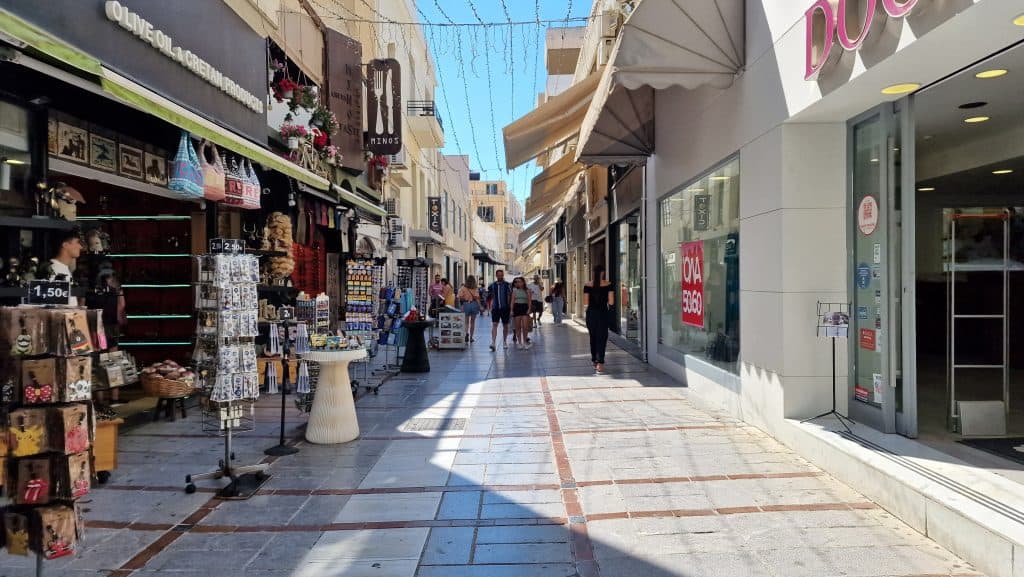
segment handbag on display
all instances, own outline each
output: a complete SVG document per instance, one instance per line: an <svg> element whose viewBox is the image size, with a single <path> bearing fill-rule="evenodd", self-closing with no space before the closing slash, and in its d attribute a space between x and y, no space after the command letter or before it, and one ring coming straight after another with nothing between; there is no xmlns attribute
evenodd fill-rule
<svg viewBox="0 0 1024 577"><path fill-rule="evenodd" d="M178 192L187 199L199 199L204 197L204 185L202 168L199 159L186 131L182 131L178 150L171 162L168 184L170 190Z"/></svg>
<svg viewBox="0 0 1024 577"><path fill-rule="evenodd" d="M225 169L218 150L214 143L204 139L199 146L199 155L203 176L203 195L205 199L214 202L222 202L225 197Z"/></svg>
<svg viewBox="0 0 1024 577"><path fill-rule="evenodd" d="M237 158L231 156L225 163L225 169L226 195L225 202L230 205L235 206L242 206L245 196L245 186L243 174L244 169L240 168Z"/></svg>
<svg viewBox="0 0 1024 577"><path fill-rule="evenodd" d="M259 210L261 206L260 200L262 188L251 162L245 158L243 167L244 189L244 201L241 208L255 210Z"/></svg>

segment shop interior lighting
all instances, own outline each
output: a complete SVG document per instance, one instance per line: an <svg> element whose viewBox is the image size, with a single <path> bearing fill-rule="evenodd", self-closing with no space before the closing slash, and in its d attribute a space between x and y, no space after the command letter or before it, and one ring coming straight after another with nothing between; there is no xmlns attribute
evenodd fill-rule
<svg viewBox="0 0 1024 577"><path fill-rule="evenodd" d="M1013 169L999 169L1001 170L996 170L992 172L992 174L997 175L1004 175L1013 173Z"/></svg>
<svg viewBox="0 0 1024 577"><path fill-rule="evenodd" d="M979 79L989 79L998 78L1008 74L1008 70L1004 69L991 69L989 70L981 71L974 76Z"/></svg>
<svg viewBox="0 0 1024 577"><path fill-rule="evenodd" d="M705 191L705 189L701 188L688 188L690 189L686 189L686 192L696 193L700 193Z"/></svg>
<svg viewBox="0 0 1024 577"><path fill-rule="evenodd" d="M917 189L920 192L931 192L936 190L935 187L921 187Z"/></svg>
<svg viewBox="0 0 1024 577"><path fill-rule="evenodd" d="M973 124L982 123L991 119L987 116L977 116L975 117L970 117L965 119L964 122L968 124Z"/></svg>
<svg viewBox="0 0 1024 577"><path fill-rule="evenodd" d="M882 89L882 94L889 95L901 95L910 93L917 90L922 86L918 83L902 83L889 86Z"/></svg>
<svg viewBox="0 0 1024 577"><path fill-rule="evenodd" d="M713 176L709 178L711 179L709 180L716 181L725 181L730 180L731 176Z"/></svg>
<svg viewBox="0 0 1024 577"><path fill-rule="evenodd" d="M880 162L880 159L878 158L871 158L870 161L872 163L876 163Z"/></svg>
<svg viewBox="0 0 1024 577"><path fill-rule="evenodd" d="M26 164L24 161L16 159L10 158L5 158L4 157L3 162L10 165L22 165Z"/></svg>
<svg viewBox="0 0 1024 577"><path fill-rule="evenodd" d="M1022 15L1018 16L1012 21L1014 25L1024 27L1024 14L1020 14Z"/></svg>

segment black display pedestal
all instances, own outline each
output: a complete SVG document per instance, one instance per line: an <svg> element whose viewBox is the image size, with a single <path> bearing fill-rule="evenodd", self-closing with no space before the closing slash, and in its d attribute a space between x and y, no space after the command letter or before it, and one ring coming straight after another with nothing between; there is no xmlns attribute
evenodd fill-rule
<svg viewBox="0 0 1024 577"><path fill-rule="evenodd" d="M417 373L430 372L430 367L424 335L425 330L433 325L433 321L414 321L402 324L408 330L408 336L405 354L401 367L401 372Z"/></svg>

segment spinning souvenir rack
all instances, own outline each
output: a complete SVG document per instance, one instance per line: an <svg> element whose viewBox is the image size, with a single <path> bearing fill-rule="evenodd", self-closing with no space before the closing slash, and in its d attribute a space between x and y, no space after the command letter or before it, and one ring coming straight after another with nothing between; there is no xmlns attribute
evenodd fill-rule
<svg viewBox="0 0 1024 577"><path fill-rule="evenodd" d="M268 465L261 464L237 467L231 464L235 457L232 447L233 433L254 430L254 404L259 395L259 385L255 339L258 335L258 301L259 265L257 256L242 254L242 245L231 241L211 242L211 248L222 251L198 257L199 280L196 291L197 329L197 343L193 359L196 365L203 417L203 431L224 436L224 455L215 471L186 476L186 493L196 492L195 481L228 478L232 481L215 495L222 499L248 499L269 478Z"/></svg>
<svg viewBox="0 0 1024 577"><path fill-rule="evenodd" d="M350 363L350 373L353 392L363 385L367 391L379 392L380 382L370 383L371 373L369 365L376 356L378 347L376 313L378 296L383 285L384 273L384 266L373 259L349 259L346 263L346 284L345 333L349 338L356 337L369 354L364 358ZM357 378L356 371L361 372L361 378Z"/></svg>

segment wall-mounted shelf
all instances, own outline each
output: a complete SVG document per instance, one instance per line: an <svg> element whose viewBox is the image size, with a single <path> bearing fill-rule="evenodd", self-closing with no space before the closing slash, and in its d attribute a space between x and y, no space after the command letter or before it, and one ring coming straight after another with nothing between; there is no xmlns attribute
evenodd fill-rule
<svg viewBox="0 0 1024 577"><path fill-rule="evenodd" d="M76 221L69 221L61 219L48 218L44 217L24 217L0 216L0 226L5 227L14 227L24 229L70 230L77 226Z"/></svg>
<svg viewBox="0 0 1024 577"><path fill-rule="evenodd" d="M110 254L104 255L108 258L191 258L193 255L185 253L176 254L154 253L119 253L115 254Z"/></svg>
<svg viewBox="0 0 1024 577"><path fill-rule="evenodd" d="M200 198L194 199L184 198L179 194L166 188L99 170L50 156L48 162L50 172L61 173L101 182L119 187L142 192L175 200L200 203L204 200Z"/></svg>
<svg viewBox="0 0 1024 577"><path fill-rule="evenodd" d="M86 216L80 217L76 220L81 222L100 221L125 222L144 221L190 221L192 216L164 215L138 216L128 216L100 215L98 216Z"/></svg>

